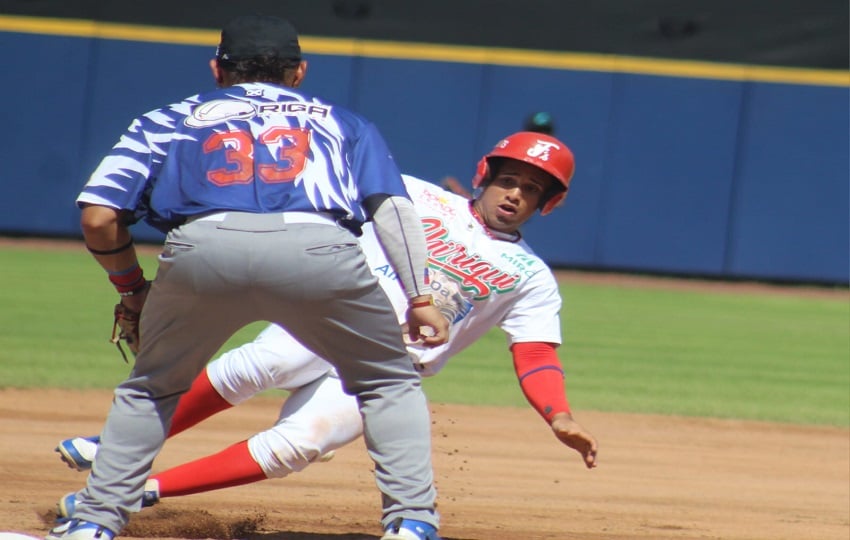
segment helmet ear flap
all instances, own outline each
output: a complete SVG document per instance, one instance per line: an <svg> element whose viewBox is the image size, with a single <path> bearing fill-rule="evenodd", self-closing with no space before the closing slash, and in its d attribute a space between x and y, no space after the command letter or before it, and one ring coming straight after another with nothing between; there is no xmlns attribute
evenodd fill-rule
<svg viewBox="0 0 850 540"><path fill-rule="evenodd" d="M564 191L556 194L551 197L543 206L540 210L540 215L544 216L550 213L557 207L562 204L566 197L568 191Z"/></svg>
<svg viewBox="0 0 850 540"><path fill-rule="evenodd" d="M483 157L478 163L475 176L473 178L471 183L473 188L477 188L488 178L490 173L489 169L489 165L486 157Z"/></svg>

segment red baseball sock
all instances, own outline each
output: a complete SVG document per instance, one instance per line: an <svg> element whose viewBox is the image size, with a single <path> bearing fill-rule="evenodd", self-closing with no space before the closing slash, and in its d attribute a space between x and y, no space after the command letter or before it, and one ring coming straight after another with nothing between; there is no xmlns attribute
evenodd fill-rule
<svg viewBox="0 0 850 540"><path fill-rule="evenodd" d="M242 441L220 452L173 468L151 476L149 478L158 481L159 493L160 498L186 495L241 485L256 482L267 478L265 474L249 453L247 441Z"/></svg>
<svg viewBox="0 0 850 540"><path fill-rule="evenodd" d="M215 389L210 381L205 368L197 377L189 390L180 399L172 419L171 427L167 437L171 437L195 425L205 419L219 412L232 407Z"/></svg>

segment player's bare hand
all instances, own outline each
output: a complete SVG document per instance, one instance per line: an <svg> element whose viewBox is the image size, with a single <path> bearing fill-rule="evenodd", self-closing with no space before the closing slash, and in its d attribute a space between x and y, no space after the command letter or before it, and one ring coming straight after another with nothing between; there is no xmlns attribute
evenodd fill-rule
<svg viewBox="0 0 850 540"><path fill-rule="evenodd" d="M407 321L406 330L408 337L411 342L420 342L429 347L433 347L446 343L449 337L449 323L436 306L432 305L426 305L418 307L409 307L407 313Z"/></svg>
<svg viewBox="0 0 850 540"><path fill-rule="evenodd" d="M598 448L598 444L595 438L576 421L572 417L569 413L559 413L554 416L550 425L557 438L568 447L572 448L581 454L584 462L587 468L592 468L596 467L596 459Z"/></svg>

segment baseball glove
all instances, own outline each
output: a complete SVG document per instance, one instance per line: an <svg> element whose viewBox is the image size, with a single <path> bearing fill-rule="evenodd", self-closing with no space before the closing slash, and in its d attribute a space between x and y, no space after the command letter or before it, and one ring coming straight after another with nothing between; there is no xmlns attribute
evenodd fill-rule
<svg viewBox="0 0 850 540"><path fill-rule="evenodd" d="M114 315L114 321L112 333L111 342L116 344L125 362L129 364L127 355L122 346L121 342L124 341L135 357L139 350L139 322L140 316L139 312L133 311L121 303L115 304Z"/></svg>

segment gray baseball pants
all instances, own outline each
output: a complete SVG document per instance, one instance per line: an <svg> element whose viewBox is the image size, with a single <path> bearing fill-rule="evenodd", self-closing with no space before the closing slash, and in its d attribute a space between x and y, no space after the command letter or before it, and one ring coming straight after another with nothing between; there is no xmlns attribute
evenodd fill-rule
<svg viewBox="0 0 850 540"><path fill-rule="evenodd" d="M96 523L117 533L127 524L129 513L139 511L144 483L164 442L178 400L208 362L237 330L254 321L271 321L289 330L301 343L336 367L347 392L356 395L364 422L365 444L375 464L376 481L383 495L383 527L399 516L438 525L430 450L430 419L420 380L405 349L400 327L390 302L369 269L354 235L331 222L304 223L312 216L295 213L287 224L285 214L251 214L230 212L192 221L169 232L159 259L159 267L141 317L141 348L129 377L116 388L96 459L85 489L78 494L74 517Z"/></svg>

